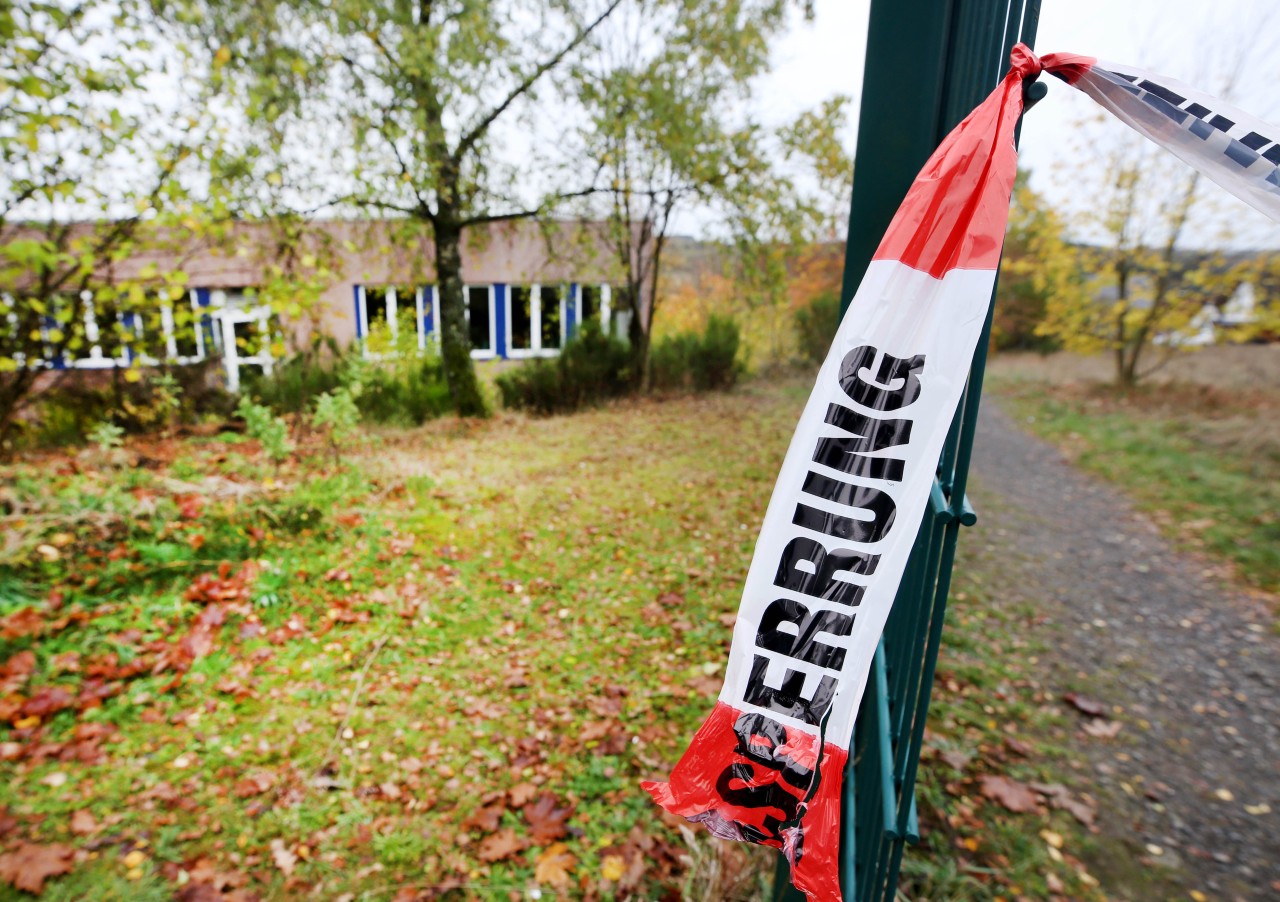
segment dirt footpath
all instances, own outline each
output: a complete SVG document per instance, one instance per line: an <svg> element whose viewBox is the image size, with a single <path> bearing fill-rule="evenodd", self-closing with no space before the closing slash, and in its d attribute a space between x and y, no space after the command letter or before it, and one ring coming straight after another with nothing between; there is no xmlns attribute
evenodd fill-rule
<svg viewBox="0 0 1280 902"><path fill-rule="evenodd" d="M960 567L973 567L995 604L1033 600L1044 617L1036 637L1046 644L1044 681L1058 697L1071 690L1106 704L1123 727L1116 739L1097 739L1076 731L1066 742L1081 764L1076 788L1094 793L1103 809L1103 835L1090 867L1111 896L1123 899L1186 898L1193 889L1208 899L1280 900L1280 638L1275 631L1276 601L1222 583L1204 561L1178 553L1115 487L1075 471L1054 448L1016 428L989 395L984 401L971 492L981 522L962 538Z"/></svg>

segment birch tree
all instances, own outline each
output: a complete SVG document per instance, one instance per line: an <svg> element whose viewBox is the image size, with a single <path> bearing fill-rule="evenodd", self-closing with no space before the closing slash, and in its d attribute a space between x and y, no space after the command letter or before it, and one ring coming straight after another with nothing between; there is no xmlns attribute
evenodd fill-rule
<svg viewBox="0 0 1280 902"><path fill-rule="evenodd" d="M233 0L179 0L165 5L171 21L205 41L210 55L226 61L221 83L256 140L246 157L250 170L268 156L286 163L271 169L295 188L295 205L348 207L422 224L433 243L444 373L458 414L485 415L485 404L471 359L461 268L461 247L468 230L498 222L542 216L567 196L592 191L589 165L573 185L549 188L501 146L515 126L555 108L539 105L556 92L551 80L623 1L511 0L502 3L467 0L265 0L249 5Z"/></svg>

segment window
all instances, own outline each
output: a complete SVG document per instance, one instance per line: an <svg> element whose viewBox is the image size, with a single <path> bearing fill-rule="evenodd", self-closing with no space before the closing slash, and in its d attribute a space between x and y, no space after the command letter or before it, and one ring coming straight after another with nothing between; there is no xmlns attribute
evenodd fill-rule
<svg viewBox="0 0 1280 902"><path fill-rule="evenodd" d="M153 365L163 360L168 356L167 343L167 333L164 320L164 310L159 299L149 297L147 306L132 315L140 330L138 340L134 348L144 364Z"/></svg>
<svg viewBox="0 0 1280 902"><path fill-rule="evenodd" d="M364 313L363 334L366 338L379 332L389 329L395 320L391 312L395 305L395 290L385 287L370 287L364 289Z"/></svg>
<svg viewBox="0 0 1280 902"><path fill-rule="evenodd" d="M170 332L172 338L171 349L171 356L180 361L197 360L203 357L203 353L195 295L193 291L183 300L176 301L169 310Z"/></svg>
<svg viewBox="0 0 1280 902"><path fill-rule="evenodd" d="M594 285L580 285L578 290L579 294L579 321L585 323L594 319L598 320L601 313L602 287Z"/></svg>
<svg viewBox="0 0 1280 902"><path fill-rule="evenodd" d="M564 292L560 287L542 286L540 290L540 301L538 308L540 323L540 350L558 350L562 345L564 318L563 314L564 302Z"/></svg>
<svg viewBox="0 0 1280 902"><path fill-rule="evenodd" d="M423 350L432 320L429 311L432 305L433 288L425 287L397 286L356 286L357 336L362 339L365 357L378 356L389 353L410 352L415 348Z"/></svg>
<svg viewBox="0 0 1280 902"><path fill-rule="evenodd" d="M511 286L508 291L508 349L511 356L518 357L557 353L563 344L565 293L563 286L534 286Z"/></svg>
<svg viewBox="0 0 1280 902"><path fill-rule="evenodd" d="M629 290L623 286L616 287L605 286L605 302L606 332L624 341L629 340L630 325L633 314L633 308L629 298Z"/></svg>
<svg viewBox="0 0 1280 902"><path fill-rule="evenodd" d="M509 350L513 352L529 352L533 350L533 291L527 286L510 286L509 291Z"/></svg>
<svg viewBox="0 0 1280 902"><path fill-rule="evenodd" d="M142 336L142 320L140 315L130 312L123 312L116 310L111 332L110 355L121 365L128 366L137 354Z"/></svg>
<svg viewBox="0 0 1280 902"><path fill-rule="evenodd" d="M467 302L466 311L472 355L476 357L487 357L495 354L495 336L492 286L466 286L465 293Z"/></svg>

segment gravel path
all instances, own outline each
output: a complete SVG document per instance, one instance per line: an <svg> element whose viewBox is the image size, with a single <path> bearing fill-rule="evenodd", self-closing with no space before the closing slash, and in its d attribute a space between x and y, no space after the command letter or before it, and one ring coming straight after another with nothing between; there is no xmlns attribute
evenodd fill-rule
<svg viewBox="0 0 1280 902"><path fill-rule="evenodd" d="M976 567L995 602L1034 600L1045 619L1039 637L1047 643L1045 682L1056 695L1072 690L1118 708L1123 730L1116 740L1098 740L1078 732L1067 741L1080 760L1077 788L1094 793L1103 808L1102 862L1090 862L1111 896L1154 899L1150 872L1161 872L1161 886L1181 888L1158 897L1185 899L1192 888L1212 899L1280 900L1280 638L1275 634L1275 601L1223 584L1202 561L1177 552L1115 487L1075 471L1055 448L1020 431L989 397L985 399L975 454L972 496L982 521L962 541L962 566Z"/></svg>

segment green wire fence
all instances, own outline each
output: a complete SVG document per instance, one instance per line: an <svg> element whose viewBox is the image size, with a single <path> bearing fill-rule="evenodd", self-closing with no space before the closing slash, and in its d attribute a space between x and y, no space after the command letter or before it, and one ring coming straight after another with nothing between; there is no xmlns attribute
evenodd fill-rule
<svg viewBox="0 0 1280 902"><path fill-rule="evenodd" d="M926 512L875 658L858 717L844 785L840 861L842 894L848 902L894 899L905 845L920 839L914 788L960 526L972 526L977 519L965 492L991 327L989 310L964 393L947 436ZM847 307L880 240L917 172L948 132L994 89L1008 68L1009 51L1017 41L1033 45L1041 0L872 0L842 296ZM775 898L788 901L803 898L789 885L785 860L780 859Z"/></svg>

